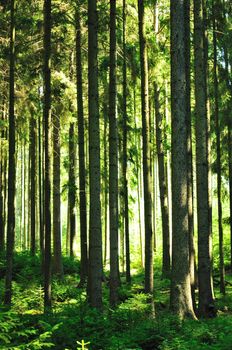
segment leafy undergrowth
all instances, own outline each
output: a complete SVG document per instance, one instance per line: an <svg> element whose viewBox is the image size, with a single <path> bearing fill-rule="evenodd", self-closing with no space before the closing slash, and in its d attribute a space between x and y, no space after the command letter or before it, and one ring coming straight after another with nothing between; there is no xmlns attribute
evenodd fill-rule
<svg viewBox="0 0 232 350"><path fill-rule="evenodd" d="M232 348L232 311L231 288L228 284L228 294L223 297L216 293L219 316L215 319L195 321L189 320L180 322L168 312L169 286L169 280L162 279L158 271L155 277L155 292L156 318L149 316L150 308L142 288L143 274L139 273L134 277L132 286L128 286L122 277L122 285L120 289L120 305L114 310L110 309L108 303L108 288L104 286L104 311L101 315L95 310L90 309L85 301L86 297L84 289L77 288L78 282L79 262L69 259L64 259L65 276L63 281L53 280L53 308L52 313L43 315L43 291L40 276L40 266L38 257L32 258L25 254L16 256L14 264L14 275L13 288L14 292L13 305L10 311L6 310L2 306L0 312L0 349L11 350L27 349L32 350L45 349L68 350L81 348L77 341L91 342L84 349L129 350L150 350L155 349L164 350L213 349L228 350ZM2 278L0 285L0 291L3 296L4 283ZM228 277L229 283L232 280Z"/></svg>

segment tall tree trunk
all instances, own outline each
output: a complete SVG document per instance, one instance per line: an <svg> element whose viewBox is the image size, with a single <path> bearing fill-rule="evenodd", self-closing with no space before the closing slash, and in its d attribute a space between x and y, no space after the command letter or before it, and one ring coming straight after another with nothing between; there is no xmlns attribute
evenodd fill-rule
<svg viewBox="0 0 232 350"><path fill-rule="evenodd" d="M232 90L229 72L229 67L228 50L225 44L224 45L223 49L224 53L225 69L227 90L229 94L229 99L227 105L227 120L226 118L227 124L227 141L228 153L229 175L229 191L230 215L229 213L230 223L230 267L232 272L232 130L231 112L230 108L232 99ZM225 11L225 7L224 9L224 23L225 27L227 25L227 21ZM224 8L225 6L225 2L224 4Z"/></svg>
<svg viewBox="0 0 232 350"><path fill-rule="evenodd" d="M187 139L186 116L186 78L185 55L185 32L184 28L185 22L185 11L184 4L182 0L171 1L171 99L172 121L172 199L173 203L172 210L172 228L173 232L172 243L172 267L171 286L170 305L172 310L181 318L188 316L194 318L195 316L193 309L191 293L189 263L189 245L188 222L187 174L188 170L187 161Z"/></svg>
<svg viewBox="0 0 232 350"><path fill-rule="evenodd" d="M110 223L110 305L115 306L118 301L119 273L118 258L118 138L116 114L116 0L111 0L110 3L110 62L109 85L109 205L110 213L109 211Z"/></svg>
<svg viewBox="0 0 232 350"><path fill-rule="evenodd" d="M32 256L34 256L36 251L36 121L33 115L34 110L30 112L32 113L30 120L30 225L31 229L30 230L31 234L30 239L30 252Z"/></svg>
<svg viewBox="0 0 232 350"><path fill-rule="evenodd" d="M185 49L185 57L186 87L186 113L187 135L187 160L188 172L187 176L188 190L188 217L189 239L189 249L190 269L191 291L194 310L196 309L195 298L195 284L196 286L195 277L195 258L194 235L194 228L193 205L193 170L192 151L192 147L191 108L191 90L190 69L191 65L190 56L190 0L185 0Z"/></svg>
<svg viewBox="0 0 232 350"><path fill-rule="evenodd" d="M40 249L41 259L43 262L44 252L44 229L43 210L43 187L42 182L43 184L43 175L42 168L43 170L42 163L42 151L41 142L42 138L41 127L41 122L40 117L39 115L38 124L38 183L39 203L39 233Z"/></svg>
<svg viewBox="0 0 232 350"><path fill-rule="evenodd" d="M142 114L142 128L143 150L143 173L144 195L144 210L145 232L145 293L153 293L153 243L152 220L152 179L150 171L151 155L150 135L149 118L149 102L148 79L148 63L146 43L145 35L144 30L144 0L138 0L139 29L140 55L141 79L141 92Z"/></svg>
<svg viewBox="0 0 232 350"><path fill-rule="evenodd" d="M70 246L70 257L74 257L74 246L73 248L76 231L75 205L76 201L76 190L75 175L76 161L75 142L74 137L75 139L74 125L73 121L70 123L69 132L69 179L68 194L69 216L69 234L70 242L69 240Z"/></svg>
<svg viewBox="0 0 232 350"><path fill-rule="evenodd" d="M44 0L44 101L43 108L44 130L44 152L45 160L44 197L44 205L45 227L45 240L44 263L44 306L45 312L51 308L51 211L50 207L51 201L51 180L50 157L51 159L50 151L51 145L50 134L51 112L51 70L50 66L51 54L51 0Z"/></svg>
<svg viewBox="0 0 232 350"><path fill-rule="evenodd" d="M7 220L7 235L6 258L6 268L5 289L4 302L7 306L11 304L12 296L12 281L13 259L13 255L15 239L15 176L16 172L15 157L15 108L14 104L15 94L15 11L16 5L15 0L11 0L10 5L10 60L9 83L9 141L8 164L8 202L7 211L8 215Z"/></svg>
<svg viewBox="0 0 232 350"><path fill-rule="evenodd" d="M4 251L5 247L5 237L4 226L5 228L4 221L4 156L3 144L4 136L4 132L2 129L1 133L0 138L1 136L0 143L0 253ZM4 121L4 112L1 117L2 121Z"/></svg>
<svg viewBox="0 0 232 350"><path fill-rule="evenodd" d="M76 18L76 65L77 87L77 94L78 116L78 140L79 162L79 196L80 226L81 248L81 283L85 281L88 271L88 263L87 240L87 222L86 199L86 178L85 151L84 144L85 146L84 127L83 99L82 82L82 66L81 43L81 31L80 14L77 9Z"/></svg>
<svg viewBox="0 0 232 350"><path fill-rule="evenodd" d="M162 220L162 229L163 247L162 254L163 252L162 261L162 272L163 276L170 276L170 244L169 221L168 197L167 186L167 179L165 175L165 165L164 152L164 148L163 144L164 136L162 132L162 118L160 110L159 94L158 89L156 83L154 85L155 111L156 131L156 144L158 159L159 183L160 193L160 197Z"/></svg>
<svg viewBox="0 0 232 350"><path fill-rule="evenodd" d="M101 188L100 183L100 134L99 125L98 84L98 62L97 58L98 50L98 37L97 4L96 0L88 0L88 99L89 121L89 163L90 199L89 250L89 264L88 287L88 295L91 306L100 309L102 308L102 243L101 220L101 213L100 192Z"/></svg>
<svg viewBox="0 0 232 350"><path fill-rule="evenodd" d="M204 52L204 31L202 0L194 0L194 31L195 81L195 93L196 133L196 162L197 184L197 207L198 229L198 270L199 292L199 313L201 316L208 317L214 312L214 306L212 286L212 272L211 255L210 242L211 238L210 221L209 205L208 160L208 133L207 104L206 106L207 97L206 70Z"/></svg>
<svg viewBox="0 0 232 350"><path fill-rule="evenodd" d="M104 267L106 264L107 257L108 241L108 180L108 169L107 144L107 115L106 106L104 106L104 133L103 131L104 137L104 257L103 262L104 260Z"/></svg>
<svg viewBox="0 0 232 350"><path fill-rule="evenodd" d="M57 108L56 113L53 117L53 253L54 257L53 264L53 269L54 273L61 277L63 276L62 251L62 244L61 237L62 239L61 224L61 209L60 180L60 152L61 154L60 145L60 116L62 108Z"/></svg>
<svg viewBox="0 0 232 350"><path fill-rule="evenodd" d="M68 218L69 222L69 248L70 256L74 258L74 248L73 250L74 241L76 233L76 218L75 214L76 192L75 171L76 166L76 162L75 141L74 124L75 123L71 122L69 128L69 165L68 186L68 200L69 210L68 214L69 214Z"/></svg>
<svg viewBox="0 0 232 350"><path fill-rule="evenodd" d="M216 143L217 157L216 161L217 171L217 189L218 211L218 222L219 244L219 257L220 265L219 263L220 279L220 292L225 295L225 277L224 256L224 248L223 244L224 236L223 238L222 216L221 189L222 185L221 180L221 148L220 144L221 140L221 128L219 118L219 103L218 80L217 53L216 20L216 12L215 14L216 6L214 1L213 4L213 62L213 66L214 88L214 104L215 108L214 112L215 118Z"/></svg>
<svg viewBox="0 0 232 350"><path fill-rule="evenodd" d="M127 146L128 130L127 99L127 75L126 52L126 0L123 0L123 107L122 105L123 121L122 123L123 127L122 145L123 151L122 149L123 155L122 165L123 181L123 200L124 222L124 226L123 224L124 232L125 245L126 261L126 280L129 284L131 282L130 259L130 247L129 224L129 212L128 189L128 185L127 162Z"/></svg>

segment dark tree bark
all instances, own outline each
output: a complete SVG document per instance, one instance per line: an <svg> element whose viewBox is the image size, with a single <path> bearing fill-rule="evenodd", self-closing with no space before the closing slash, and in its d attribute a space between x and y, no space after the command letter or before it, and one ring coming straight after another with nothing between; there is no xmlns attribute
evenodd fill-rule
<svg viewBox="0 0 232 350"><path fill-rule="evenodd" d="M186 82L185 49L185 13L184 2L181 0L171 1L171 100L172 122L172 217L172 227L173 231L172 246L172 267L171 286L170 305L173 312L177 314L180 318L190 317L195 318L192 302L190 281L189 260L189 242L188 219L187 177L188 172L187 157L187 138L186 115Z"/></svg>
<svg viewBox="0 0 232 350"><path fill-rule="evenodd" d="M154 85L155 113L156 131L156 144L158 159L159 184L160 192L161 211L162 219L162 233L163 245L162 254L163 252L162 259L162 272L163 276L168 277L170 276L170 243L169 220L168 198L167 183L167 179L165 173L164 145L163 145L164 135L162 131L162 116L160 111L159 92L156 83Z"/></svg>
<svg viewBox="0 0 232 350"><path fill-rule="evenodd" d="M123 118L122 125L123 129L122 142L122 148L123 158L122 163L123 185L123 208L124 220L123 224L125 244L126 268L126 280L129 284L131 282L130 259L130 247L129 224L129 211L128 192L127 157L127 146L128 130L127 99L127 74L126 51L126 0L123 0L123 104L122 108Z"/></svg>
<svg viewBox="0 0 232 350"><path fill-rule="evenodd" d="M96 0L88 0L88 99L89 121L89 160L90 200L89 249L89 263L88 286L88 294L90 305L99 309L102 309L102 272L103 268L102 261L102 243L101 220L101 212L100 193L101 189L100 182L100 134L99 125L98 84L98 61L97 57L98 51L98 29L97 8L97 4Z"/></svg>
<svg viewBox="0 0 232 350"><path fill-rule="evenodd" d="M75 140L74 123L72 122L70 123L69 132L69 171L68 190L68 194L69 216L69 236L70 240L69 242L70 246L69 249L70 253L70 257L74 257L74 250L73 248L76 231L75 205L76 199L76 192L75 173L76 163Z"/></svg>
<svg viewBox="0 0 232 350"><path fill-rule="evenodd" d="M184 4L185 8L185 62L186 84L186 114L187 136L187 160L188 172L187 176L188 190L188 217L189 239L189 248L190 270L190 277L192 298L194 310L196 309L195 297L196 279L195 246L194 248L194 227L193 206L194 202L193 197L193 168L192 145L192 136L191 103L191 90L190 69L191 65L190 54L190 0L185 0Z"/></svg>
<svg viewBox="0 0 232 350"><path fill-rule="evenodd" d="M57 108L56 113L53 117L53 257L54 255L53 264L53 270L55 274L62 278L63 274L62 253L61 228L61 212L60 179L60 152L61 154L60 145L60 115L62 108Z"/></svg>
<svg viewBox="0 0 232 350"><path fill-rule="evenodd" d="M78 116L78 140L79 162L79 200L80 222L81 251L81 272L80 274L81 284L85 281L88 271L88 262L87 239L87 222L86 199L86 178L85 151L84 144L85 146L84 125L83 98L82 77L82 65L81 42L81 31L80 14L77 8L76 19L76 66L77 88L77 94Z"/></svg>
<svg viewBox="0 0 232 350"><path fill-rule="evenodd" d="M151 158L150 132L149 109L149 102L148 79L148 69L147 52L145 35L144 30L144 0L138 0L139 29L140 55L141 79L141 93L142 115L142 128L143 150L143 174L144 196L144 207L145 241L145 293L153 293L153 242L152 219L152 179L150 170Z"/></svg>
<svg viewBox="0 0 232 350"><path fill-rule="evenodd" d="M38 180L39 206L39 237L40 251L42 260L43 262L44 252L44 229L43 210L43 179L43 173L42 168L43 170L42 163L42 147L41 143L42 139L41 124L40 116L39 115L38 124Z"/></svg>
<svg viewBox="0 0 232 350"><path fill-rule="evenodd" d="M223 234L222 217L221 189L222 185L221 176L221 149L220 145L221 139L221 127L219 119L219 103L218 78L217 55L217 44L216 29L217 31L216 24L216 16L215 9L216 5L213 1L213 66L214 88L214 110L215 122L216 140L217 160L216 158L217 176L217 191L218 213L218 222L219 244L219 258L220 264L219 262L220 282L220 292L225 295L225 278L224 255L224 249L223 242L224 238Z"/></svg>
<svg viewBox="0 0 232 350"><path fill-rule="evenodd" d="M11 0L10 5L10 59L9 82L9 140L8 163L8 199L7 214L8 212L7 221L7 230L6 263L5 291L4 302L7 306L11 304L12 296L12 281L13 259L13 255L15 239L15 203L14 205L15 197L15 179L16 175L15 152L15 104L14 106L15 98L15 13L16 5L15 0Z"/></svg>
<svg viewBox="0 0 232 350"><path fill-rule="evenodd" d="M118 300L119 275L118 256L118 136L116 114L116 0L111 0L110 3L110 61L109 84L109 202L110 234L110 303L113 307L117 304Z"/></svg>
<svg viewBox="0 0 232 350"><path fill-rule="evenodd" d="M197 208L198 230L198 271L199 293L199 313L201 316L208 317L213 313L214 307L212 285L212 273L211 250L210 246L211 236L210 214L209 203L209 190L208 171L209 167L208 156L208 135L207 100L207 86L204 44L204 40L205 31L203 17L203 8L201 0L194 0L194 49L195 63L194 67L195 73L195 91L196 135L196 162L197 184Z"/></svg>
<svg viewBox="0 0 232 350"><path fill-rule="evenodd" d="M32 109L32 114L30 120L30 229L31 227L30 232L31 233L30 238L30 252L32 256L34 256L36 252L36 121L33 115L33 111Z"/></svg>
<svg viewBox="0 0 232 350"><path fill-rule="evenodd" d="M50 66L51 54L51 0L44 0L44 99L43 110L44 132L44 158L45 156L44 164L45 168L44 187L44 196L45 236L44 266L44 306L45 312L51 308L51 211L50 207L51 201L51 174L50 163L51 157L50 153L51 143L50 135L51 111L51 70Z"/></svg>

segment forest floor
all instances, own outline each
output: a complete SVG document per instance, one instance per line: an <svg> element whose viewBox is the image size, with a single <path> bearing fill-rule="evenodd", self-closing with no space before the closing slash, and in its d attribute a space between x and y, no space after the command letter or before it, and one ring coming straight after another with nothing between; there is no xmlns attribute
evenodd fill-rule
<svg viewBox="0 0 232 350"><path fill-rule="evenodd" d="M63 281L53 280L53 308L52 313L44 315L43 310L43 295L40 264L39 257L32 258L27 253L16 254L14 261L13 305L10 311L5 309L1 303L0 318L0 349L9 350L26 350L51 349L62 350L81 349L77 342L84 340L88 344L84 349L125 350L150 350L157 349L164 350L213 349L228 350L232 349L232 288L230 284L232 280L230 275L226 275L228 283L226 296L221 296L216 285L215 289L216 303L218 310L218 317L207 320L188 320L181 322L171 315L168 309L169 297L169 280L161 278L160 272L156 269L155 280L155 298L156 318L149 317L149 306L147 302L147 298L142 289L143 275L141 271L136 273L133 277L131 286L127 285L123 276L120 291L120 303L115 310L109 309L108 298L109 293L106 281L103 289L104 297L104 311L101 315L95 310L90 309L85 301L86 297L84 289L78 289L79 261L64 258L64 269L65 275ZM0 260L0 292L2 298L4 289L4 260Z"/></svg>

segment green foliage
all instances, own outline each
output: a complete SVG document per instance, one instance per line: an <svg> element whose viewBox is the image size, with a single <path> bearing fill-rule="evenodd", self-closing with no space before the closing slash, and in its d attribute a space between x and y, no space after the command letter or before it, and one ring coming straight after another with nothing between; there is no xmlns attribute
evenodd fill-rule
<svg viewBox="0 0 232 350"><path fill-rule="evenodd" d="M155 279L156 291L155 298L156 318L152 317L147 297L142 288L143 276L142 272L134 276L132 285L127 285L122 277L122 284L119 290L120 304L114 309L109 309L107 286L104 287L104 302L105 306L104 313L99 313L96 309L91 309L86 301L86 294L83 289L77 288L78 280L79 262L74 259L64 258L65 273L64 280L53 280L53 313L43 314L43 292L40 281L36 275L39 267L39 257L33 258L26 254L16 254L14 263L18 270L13 286L14 292L12 311L7 311L2 307L0 314L0 349L9 350L36 350L40 349L75 350L80 346L76 343L84 339L86 343L90 342L87 347L88 350L147 350L151 349L168 350L196 350L200 349L225 350L230 349L232 341L231 329L232 325L232 319L230 315L232 311L231 286L227 286L228 295L221 298L216 288L218 317L214 319L196 321L188 320L182 322L167 312L169 299L168 294L170 280L162 279L160 271L156 270ZM30 274L36 277L29 283L25 283L24 270L30 261ZM0 291L3 295L4 284L0 282ZM227 276L228 280L231 284L231 277Z"/></svg>

